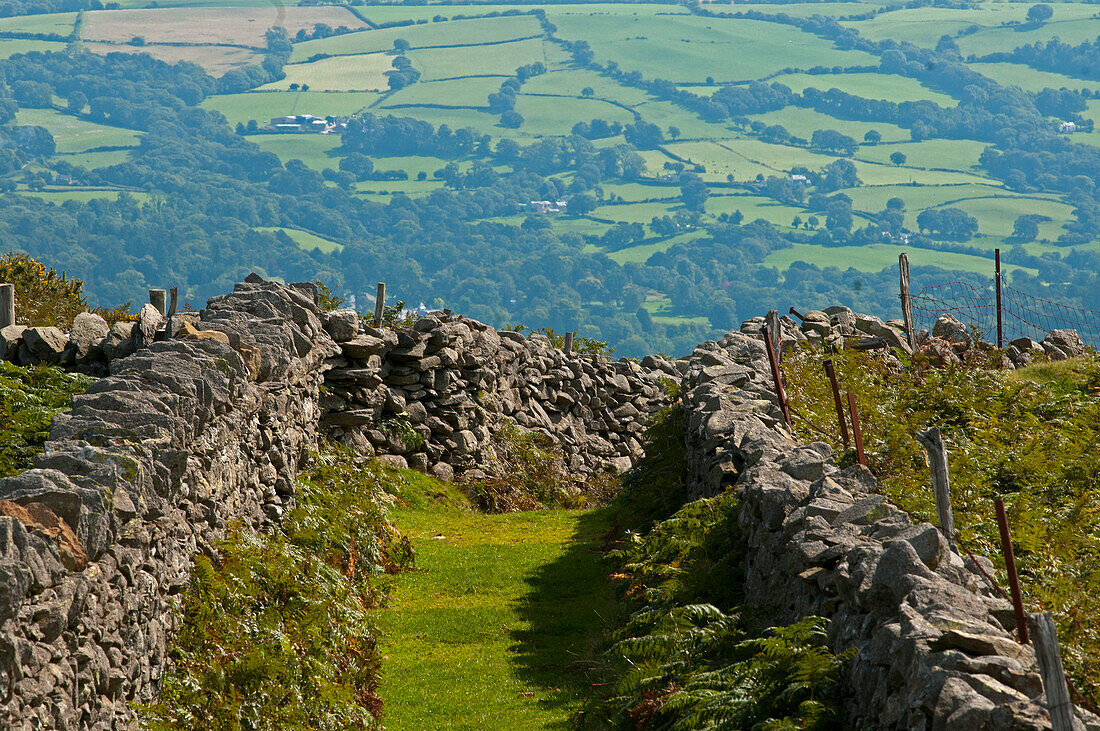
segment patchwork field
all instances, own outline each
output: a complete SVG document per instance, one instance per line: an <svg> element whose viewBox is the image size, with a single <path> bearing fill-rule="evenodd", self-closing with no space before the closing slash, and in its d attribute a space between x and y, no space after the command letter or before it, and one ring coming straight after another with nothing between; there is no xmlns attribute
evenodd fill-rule
<svg viewBox="0 0 1100 731"><path fill-rule="evenodd" d="M365 24L344 8L326 7L271 6L255 7L168 8L133 10L105 10L85 13L81 34L85 40L126 43L139 36L147 43L225 44L264 48L264 33L271 27L284 27L292 36L301 28L311 32L316 24L326 24L333 27L365 28Z"/></svg>
<svg viewBox="0 0 1100 731"><path fill-rule="evenodd" d="M283 227L259 227L255 230L270 232L281 231L294 241L303 250L319 249L323 254L343 250L343 245L303 230Z"/></svg>
<svg viewBox="0 0 1100 731"><path fill-rule="evenodd" d="M557 29L551 36L529 12L536 4L364 5L275 7L259 0L161 0L151 9L144 0L123 0L121 9L86 12L79 26L85 49L98 53L119 51L199 64L214 77L264 60L264 32L273 25L310 31L318 24L356 28L350 33L295 43L282 79L244 93L209 96L201 105L224 115L230 125L291 114L350 115L363 111L411 117L455 129L469 126L493 141L513 140L522 145L570 132L578 121L657 125L663 138L638 151L647 169L639 181L602 177L589 192L602 203L587 215L551 214L544 218L557 234L577 234L585 251L602 251L599 238L617 222L643 224L644 240L608 254L614 261L644 263L654 254L705 235L704 227L725 213L771 222L781 233L813 236L809 218L825 227L823 211L768 198L758 176L787 178L795 167L819 170L841 159L852 159L862 184L840 191L852 200L853 231L872 224L891 198L903 200L905 227L914 232L918 214L930 208L958 207L978 220L978 234L958 253L908 248L914 266L934 265L963 271L986 272L988 249L1011 247L1015 218L1025 211L1048 218L1025 249L1033 254L1070 251L1053 243L1075 219L1072 205L1060 195L1015 192L993 178L979 165L987 140L915 138L908 126L836 118L796 104L762 114L703 116L696 107L663 98L644 83L661 78L695 95L709 96L728 84L780 82L797 94L813 88L896 102L930 101L946 109L957 107L961 91L926 86L911 76L875 72L882 54L851 49L787 23L756 19L704 17L684 5L645 3L577 3L545 6L546 17ZM1036 93L1047 87L1100 91L1100 84L1017 64L966 59L1057 37L1070 44L1100 36L1098 7L1084 3L1055 3L1050 22L1028 25L1025 17L1032 4L982 0L964 8L906 7L899 0L834 2L720 2L706 5L709 10L837 19L865 39L909 42L933 49L944 34L954 37L969 68L998 83ZM122 163L137 153L138 133L95 123L53 110L22 110L17 123L44 125L55 137L60 159L91 168ZM445 185L433 173L454 162L462 171L486 162L507 173L498 159L378 155L372 157L377 172L403 171L408 180L363 180L353 188L360 199L386 204L394 195L425 196ZM867 272L895 265L899 246L884 243L826 247L802 243L769 256L766 263L784 271L795 261ZM4 33L68 36L78 24L75 12L0 19L0 57L36 50L63 50L61 42L4 38ZM248 139L284 160L299 159L315 170L339 168L340 136L257 134ZM516 96L517 128L502 126L500 113L489 113L486 100L521 66L541 62L547 73L527 79ZM809 148L816 130L834 130L860 143L850 158ZM710 196L696 214L685 207L677 172L682 168L700 175ZM397 93L388 89L396 41L421 77ZM340 244L299 229L281 229L305 250L338 251ZM569 43L587 41L596 63L612 72L574 63ZM646 304L658 322L679 322L659 295ZM801 141L763 141L760 125L781 126ZM654 217L695 216L687 230L651 225ZM553 174L571 194L579 176L569 166ZM589 141L596 151L628 143L621 134ZM112 195L104 190L47 191L43 197ZM526 222L527 212L485 219L514 226ZM1070 141L1100 146L1100 132L1075 134ZM1100 122L1100 100L1090 98L1083 116ZM617 72L637 72L641 79L622 78ZM518 9L522 15L483 17Z"/></svg>
<svg viewBox="0 0 1100 731"><path fill-rule="evenodd" d="M260 91L289 89L291 84L308 85L313 91L380 91L388 88L388 80L384 73L393 69L393 55L385 53L323 58L310 63L290 64L284 67L285 78L281 80L260 87Z"/></svg>

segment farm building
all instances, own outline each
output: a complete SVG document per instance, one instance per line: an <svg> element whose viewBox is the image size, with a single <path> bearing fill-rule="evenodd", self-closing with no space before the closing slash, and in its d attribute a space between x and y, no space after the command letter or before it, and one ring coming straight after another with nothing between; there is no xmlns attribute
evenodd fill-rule
<svg viewBox="0 0 1100 731"><path fill-rule="evenodd" d="M344 119L333 117L317 117L313 115L299 115L295 116L285 116L272 118L268 126L269 129L281 132L296 132L322 134L344 131L347 125Z"/></svg>

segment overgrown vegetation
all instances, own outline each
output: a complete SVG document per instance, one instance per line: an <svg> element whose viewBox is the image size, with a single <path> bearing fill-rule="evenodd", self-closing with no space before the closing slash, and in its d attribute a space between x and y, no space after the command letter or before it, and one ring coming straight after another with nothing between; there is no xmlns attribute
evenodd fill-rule
<svg viewBox="0 0 1100 731"><path fill-rule="evenodd" d="M682 412L672 407L659 415L648 433L645 459L626 475L624 493L616 505L620 524L632 526L612 556L621 568L611 577L619 581L628 615L616 631L607 654L609 681L574 719L578 728L655 729L816 729L832 727L836 719L837 679L843 659L825 648L824 619L810 616L793 625L777 627L741 608L741 537L737 521L739 502L733 492L685 503Z"/></svg>
<svg viewBox="0 0 1100 731"><path fill-rule="evenodd" d="M605 504L617 491L618 481L610 474L591 477L585 480L569 472L560 451L549 437L538 432L523 430L506 422L494 431L492 445L496 457L485 468L486 476L464 482L462 486L473 504L480 510L491 513L502 513L551 507L575 508Z"/></svg>
<svg viewBox="0 0 1100 731"><path fill-rule="evenodd" d="M47 439L52 419L55 415L70 408L73 396L84 392L95 379L85 376L67 373L58 368L46 366L22 368L0 360L0 477L16 474L30 468L35 458L42 450Z"/></svg>
<svg viewBox="0 0 1100 731"><path fill-rule="evenodd" d="M963 367L894 373L873 355L847 350L832 356L843 389L857 394L869 467L878 477L881 490L898 505L919 519L937 522L930 476L922 449L912 435L930 426L939 426L948 447L953 506L957 531L966 547L999 563L1001 585L1007 587L992 499L1001 496L1006 504L1025 601L1031 610L1052 610L1056 617L1064 662L1077 688L1092 699L1100 698L1100 566L1095 559L1100 549L1100 361L1094 354L1069 361L1041 364L1012 372ZM837 432L834 403L823 373L821 355L802 350L783 364L794 410L806 418L794 420L804 439L819 440Z"/></svg>
<svg viewBox="0 0 1100 731"><path fill-rule="evenodd" d="M76 315L87 310L87 301L83 293L83 280L68 277L24 254L10 253L0 257L0 282L14 284L16 305L16 321L37 326L53 326L68 329Z"/></svg>
<svg viewBox="0 0 1100 731"><path fill-rule="evenodd" d="M412 562L412 547L387 521L383 483L390 478L379 465L358 463L353 454L340 447L327 447L298 478L297 506L275 534L259 534L245 526L235 525L218 545L218 555L196 557L189 586L183 598L183 625L169 650L174 667L165 677L158 701L145 708L147 726L153 729L361 729L377 727L382 708L378 693L381 660L371 611L383 604L386 596L384 574L397 572Z"/></svg>

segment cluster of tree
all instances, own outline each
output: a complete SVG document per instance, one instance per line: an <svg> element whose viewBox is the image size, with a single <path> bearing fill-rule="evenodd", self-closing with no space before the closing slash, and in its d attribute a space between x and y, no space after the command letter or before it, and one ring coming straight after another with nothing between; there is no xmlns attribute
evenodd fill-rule
<svg viewBox="0 0 1100 731"><path fill-rule="evenodd" d="M421 73L413 67L411 60L404 53L410 48L410 44L405 39L396 39L393 44L397 54L392 61L392 69L385 72L390 90L397 91L419 81Z"/></svg>
<svg viewBox="0 0 1100 731"><path fill-rule="evenodd" d="M411 118L389 115L381 117L365 112L352 118L342 136L342 151L346 154L357 152L366 155L407 155L420 154L437 156L468 155L480 150L482 154L488 154L491 138L471 128L452 130L444 124L437 128L429 123Z"/></svg>
<svg viewBox="0 0 1100 731"><path fill-rule="evenodd" d="M514 75L503 82L498 92L489 94L487 102L489 111L501 115L500 122L502 126L514 129L520 127L524 121L522 116L514 109L516 102L516 96L525 82L532 77L546 73L545 64L538 62L518 67Z"/></svg>
<svg viewBox="0 0 1100 731"><path fill-rule="evenodd" d="M602 119L594 119L590 122L577 122L571 130L571 134L591 140L602 139L619 135L623 133L623 125L618 122L608 122Z"/></svg>
<svg viewBox="0 0 1100 731"><path fill-rule="evenodd" d="M820 152L830 152L848 156L854 155L859 144L855 139L834 130L816 130L812 133L810 145L812 150Z"/></svg>
<svg viewBox="0 0 1100 731"><path fill-rule="evenodd" d="M917 224L921 231L927 231L934 236L960 242L967 241L979 232L977 219L960 209L952 207L926 208L917 217Z"/></svg>
<svg viewBox="0 0 1100 731"><path fill-rule="evenodd" d="M1082 42L1078 45L1067 44L1056 37L1047 42L1039 41L1033 44L1021 46L1012 51L991 54L984 58L993 61L1008 61L1025 64L1037 69L1051 71L1065 75L1094 80L1100 79L1100 39Z"/></svg>
<svg viewBox="0 0 1100 731"><path fill-rule="evenodd" d="M354 32L351 28L342 25L334 28L324 23L318 23L314 25L312 32L303 28L299 29L294 38L295 43L332 37L349 33Z"/></svg>

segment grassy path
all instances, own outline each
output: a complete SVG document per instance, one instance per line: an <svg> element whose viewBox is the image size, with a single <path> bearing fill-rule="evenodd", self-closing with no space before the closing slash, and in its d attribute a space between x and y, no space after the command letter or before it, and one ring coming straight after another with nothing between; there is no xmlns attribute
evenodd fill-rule
<svg viewBox="0 0 1100 731"><path fill-rule="evenodd" d="M592 684L589 675L601 633L614 618L615 601L595 547L606 526L599 512L547 511L491 516L474 513L454 489L411 474L393 518L400 529L415 543L418 571L399 577L389 607L378 617L382 631L384 723L388 729L532 729L567 728L568 715L579 706Z"/></svg>

